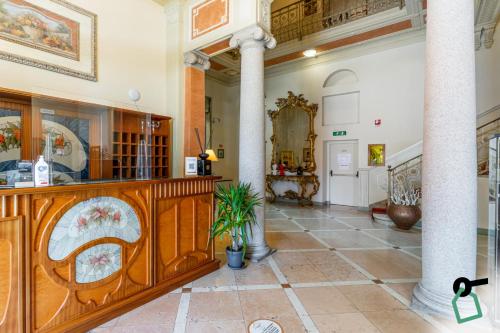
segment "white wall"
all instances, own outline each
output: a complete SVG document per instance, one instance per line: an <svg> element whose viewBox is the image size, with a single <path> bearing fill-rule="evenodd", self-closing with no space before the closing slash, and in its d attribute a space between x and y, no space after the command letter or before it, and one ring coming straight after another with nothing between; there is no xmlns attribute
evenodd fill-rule
<svg viewBox="0 0 500 333"><path fill-rule="evenodd" d="M220 159L212 164L214 174L233 181L237 182L238 178L239 125L239 98L240 90L239 86L233 86L231 87L223 85L211 79L207 78L206 83L206 95L212 98L212 113L213 127L212 148L217 154L217 149L222 145L225 155L224 159Z"/></svg>
<svg viewBox="0 0 500 333"><path fill-rule="evenodd" d="M326 177L324 149L325 142L336 139L341 140L359 140L359 168L367 168L368 158L367 147L368 143L386 143L386 155L391 155L421 140L423 133L423 115L424 49L425 43L419 42L414 44L353 58L323 63L285 74L266 78L266 109L275 108L274 103L277 98L287 96L288 89L297 94L301 93L311 102L320 104L315 124L318 136L316 143L316 158L321 185L320 192L312 199L317 202L326 201ZM324 82L330 74L341 69L349 69L355 72L359 80L360 98L360 124L334 126L322 126L322 96L335 92L335 88L322 88ZM347 137L334 138L331 131L347 130ZM266 161L269 169L271 157L271 146L268 139ZM272 125L268 118L266 125L266 139L272 135ZM382 119L382 126L374 127L374 119Z"/></svg>
<svg viewBox="0 0 500 333"><path fill-rule="evenodd" d="M6 61L0 61L0 87L32 92L118 107L135 108L128 99L127 94L129 88L134 87L141 91L143 97L139 104L140 110L162 114L167 114L167 104L165 93L167 89L166 80L166 23L164 8L153 1L135 0L71 0L70 2L98 15L98 83L88 81Z"/></svg>

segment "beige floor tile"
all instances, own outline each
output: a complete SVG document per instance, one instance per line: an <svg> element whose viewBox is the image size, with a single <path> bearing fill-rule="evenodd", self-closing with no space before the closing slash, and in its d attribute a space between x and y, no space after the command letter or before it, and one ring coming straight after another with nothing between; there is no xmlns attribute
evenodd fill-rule
<svg viewBox="0 0 500 333"><path fill-rule="evenodd" d="M329 280L320 270L313 265L308 264L306 265L284 265L280 266L280 269L289 283L325 282Z"/></svg>
<svg viewBox="0 0 500 333"><path fill-rule="evenodd" d="M360 311L385 311L401 309L405 309L407 307L390 295L378 285L356 285L354 286L341 286L337 287L356 307Z"/></svg>
<svg viewBox="0 0 500 333"><path fill-rule="evenodd" d="M306 232L269 232L265 234L268 243L271 247L279 250L282 249L315 249L326 248Z"/></svg>
<svg viewBox="0 0 500 333"><path fill-rule="evenodd" d="M143 325L169 325L169 322L175 321L178 307L180 300L180 294L167 294L121 316L116 321L114 327L121 327Z"/></svg>
<svg viewBox="0 0 500 333"><path fill-rule="evenodd" d="M364 312L363 314L383 333L439 333L439 330L430 324L413 312L409 310L401 310L397 311L386 311Z"/></svg>
<svg viewBox="0 0 500 333"><path fill-rule="evenodd" d="M272 211L265 211L265 219L286 219L286 217L279 211L274 210Z"/></svg>
<svg viewBox="0 0 500 333"><path fill-rule="evenodd" d="M139 325L123 326L113 327L111 331L113 333L137 333L141 332L154 333L169 333L173 332L175 324L174 322L168 322L165 324L147 324Z"/></svg>
<svg viewBox="0 0 500 333"><path fill-rule="evenodd" d="M332 218L320 218L316 219L296 219L294 220L306 229L311 230L340 230L351 229L350 227L338 222Z"/></svg>
<svg viewBox="0 0 500 333"><path fill-rule="evenodd" d="M354 209L340 210L335 210L335 209L332 211L328 211L327 214L331 217L340 218L344 217L351 218L369 218L369 213L364 211L359 211Z"/></svg>
<svg viewBox="0 0 500 333"><path fill-rule="evenodd" d="M274 273L267 260L257 263L249 262L247 268L242 270L235 270L234 274L236 278L236 283L239 285L244 285L267 284L278 284L279 282L276 277Z"/></svg>
<svg viewBox="0 0 500 333"><path fill-rule="evenodd" d="M241 306L237 292L210 292L208 293L192 293L189 307L188 320L207 321L234 320L242 320Z"/></svg>
<svg viewBox="0 0 500 333"><path fill-rule="evenodd" d="M232 321L188 321L186 328L186 333L221 333L232 332L237 333L242 332L246 332L246 323L242 320L234 320Z"/></svg>
<svg viewBox="0 0 500 333"><path fill-rule="evenodd" d="M370 234L392 244L396 246L402 247L407 246L421 246L421 232L416 230L404 231L397 230L391 229L387 229L383 230L374 230L370 231Z"/></svg>
<svg viewBox="0 0 500 333"><path fill-rule="evenodd" d="M193 287L215 287L236 285L235 275L233 270L226 265L224 260L224 264L221 263L220 269L209 274L193 282Z"/></svg>
<svg viewBox="0 0 500 333"><path fill-rule="evenodd" d="M347 224L353 228L364 229L387 229L390 227L386 225L376 222L370 217L366 216L366 217L344 218L340 217L336 217L336 220L340 221L346 224Z"/></svg>
<svg viewBox="0 0 500 333"><path fill-rule="evenodd" d="M364 234L361 232L353 230L345 231L347 230L339 230L337 231L317 231L311 232L315 235L328 244L332 247L337 248L362 248L385 247L389 246L385 244Z"/></svg>
<svg viewBox="0 0 500 333"><path fill-rule="evenodd" d="M282 265L295 265L293 264L301 265L310 264L310 262L308 258L307 257L305 252L282 252L278 251L272 255L273 258L279 266Z"/></svg>
<svg viewBox="0 0 500 333"><path fill-rule="evenodd" d="M402 283L394 284L390 283L392 284L388 284L388 286L406 299L406 300L411 301L413 293L413 289L415 288L416 284L417 283Z"/></svg>
<svg viewBox="0 0 500 333"><path fill-rule="evenodd" d="M319 252L308 252L304 254L310 264L311 264L322 273L326 277L328 281L347 281L366 280L366 277L344 260L331 251L325 252L324 250Z"/></svg>
<svg viewBox="0 0 500 333"><path fill-rule="evenodd" d="M421 278L421 262L418 260L398 250L392 249L388 249L386 250L347 251L340 251L345 255L377 278L382 279L415 278Z"/></svg>
<svg viewBox="0 0 500 333"><path fill-rule="evenodd" d="M282 211L281 212L288 217L293 218L319 218L326 217L326 215L320 211L309 209L297 209L289 210L291 209L286 209Z"/></svg>
<svg viewBox="0 0 500 333"><path fill-rule="evenodd" d="M263 290L241 291L239 292L241 307L245 321L250 322L259 319L271 319L285 316L290 317L296 316L296 313L293 307L285 293L282 289L276 289L272 290Z"/></svg>
<svg viewBox="0 0 500 333"><path fill-rule="evenodd" d="M302 231L302 229L290 220L286 219L277 219L275 220L266 220L265 223L265 230L268 231Z"/></svg>
<svg viewBox="0 0 500 333"><path fill-rule="evenodd" d="M421 258L422 256L422 248L420 247L412 248L408 248L402 247L403 250L413 254Z"/></svg>
<svg viewBox="0 0 500 333"><path fill-rule="evenodd" d="M321 333L381 333L378 329L360 313L345 313L343 314L314 315L311 316L311 318L320 332Z"/></svg>
<svg viewBox="0 0 500 333"><path fill-rule="evenodd" d="M355 306L335 287L317 287L313 288L295 288L294 290L309 315L316 315L340 313L347 313L358 312Z"/></svg>

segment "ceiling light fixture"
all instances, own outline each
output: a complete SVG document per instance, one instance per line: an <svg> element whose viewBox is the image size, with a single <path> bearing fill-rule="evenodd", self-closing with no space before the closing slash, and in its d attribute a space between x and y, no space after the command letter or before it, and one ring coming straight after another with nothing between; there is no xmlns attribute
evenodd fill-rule
<svg viewBox="0 0 500 333"><path fill-rule="evenodd" d="M308 49L303 52L303 55L306 57L315 57L317 55L317 51L314 49Z"/></svg>

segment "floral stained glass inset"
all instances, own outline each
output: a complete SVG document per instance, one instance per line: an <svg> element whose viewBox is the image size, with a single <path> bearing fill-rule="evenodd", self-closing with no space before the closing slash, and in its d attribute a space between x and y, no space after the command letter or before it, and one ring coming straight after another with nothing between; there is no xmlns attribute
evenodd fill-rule
<svg viewBox="0 0 500 333"><path fill-rule="evenodd" d="M76 257L76 282L82 284L95 282L106 278L107 277L120 270L122 266L121 261L121 246L116 244L99 244L84 251Z"/></svg>
<svg viewBox="0 0 500 333"><path fill-rule="evenodd" d="M129 243L133 243L140 239L141 233L141 226L137 215L132 207L125 202L119 199L111 197L96 197L91 199L78 203L65 213L57 223L50 237L48 248L48 254L50 259L55 260L62 260L78 248L92 241L106 237L110 237L117 238Z"/></svg>

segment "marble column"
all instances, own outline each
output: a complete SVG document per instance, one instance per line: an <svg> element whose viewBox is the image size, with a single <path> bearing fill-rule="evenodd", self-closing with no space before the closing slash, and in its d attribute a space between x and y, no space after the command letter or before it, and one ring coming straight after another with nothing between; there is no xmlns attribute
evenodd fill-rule
<svg viewBox="0 0 500 333"><path fill-rule="evenodd" d="M476 124L474 28L474 1L466 0L457 0L452 2L444 1L428 1L427 17L425 99L423 149L422 189L423 193L422 204L423 211L422 226L422 279L413 292L412 306L417 309L443 316L452 317L453 281L461 276L475 280L476 264L477 203ZM460 298L461 314L475 312L471 298Z"/></svg>
<svg viewBox="0 0 500 333"><path fill-rule="evenodd" d="M264 86L264 53L266 48L275 48L276 42L272 35L259 26L254 26L236 33L230 41L230 47L240 47L241 60L240 128L239 141L239 182L251 183L254 190L263 200L263 206L265 199L265 131ZM257 225L252 228L253 232L247 252L247 257L254 261L262 260L272 252L266 242L264 228L264 207L256 207Z"/></svg>

